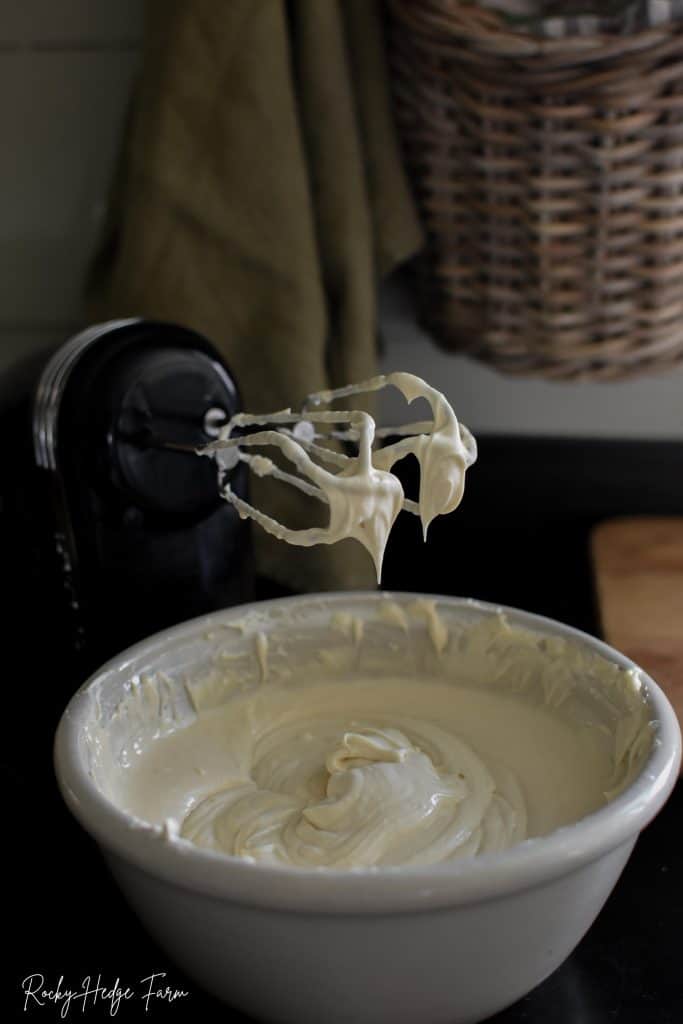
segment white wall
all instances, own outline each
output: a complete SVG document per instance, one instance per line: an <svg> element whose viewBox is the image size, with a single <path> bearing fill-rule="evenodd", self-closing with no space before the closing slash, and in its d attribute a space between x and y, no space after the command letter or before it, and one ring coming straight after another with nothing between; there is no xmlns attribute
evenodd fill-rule
<svg viewBox="0 0 683 1024"><path fill-rule="evenodd" d="M106 197L133 77L138 63L144 0L0 0L0 129L2 133L2 156L0 160L0 396L18 380L14 368L32 353L59 343L80 324L83 276L101 225Z"/></svg>
<svg viewBox="0 0 683 1024"><path fill-rule="evenodd" d="M417 373L444 392L452 403L459 418L476 433L530 434L683 439L683 367L667 374L609 383L565 383L507 377L471 359L443 352L417 325L409 294L393 282L383 289L381 323L384 344L383 371L402 370ZM388 422L406 422L406 404L395 394L382 409Z"/></svg>
<svg viewBox="0 0 683 1024"><path fill-rule="evenodd" d="M25 356L60 342L80 325L83 276L98 235L130 90L138 64L144 0L0 0L0 125L4 147L0 161L0 394L17 384L17 367ZM476 431L683 438L683 372L617 384L575 385L506 378L474 362L440 352L416 326L407 296L389 287L383 295L382 326L386 342L384 368L413 370L445 389L463 420ZM403 408L395 401L386 415L402 419Z"/></svg>

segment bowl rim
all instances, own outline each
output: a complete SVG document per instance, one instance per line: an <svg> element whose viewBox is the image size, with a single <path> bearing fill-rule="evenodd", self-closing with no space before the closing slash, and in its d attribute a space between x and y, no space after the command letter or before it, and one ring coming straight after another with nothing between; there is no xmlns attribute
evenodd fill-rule
<svg viewBox="0 0 683 1024"><path fill-rule="evenodd" d="M265 908L324 913L393 913L451 907L490 900L544 884L575 870L635 838L660 810L676 784L681 760L681 734L675 711L657 683L632 660L592 635L545 616L504 605L449 595L384 591L345 591L330 593L308 594L251 602L187 620L143 639L107 661L79 687L62 714L54 740L54 767L61 795L80 824L105 850L151 876L186 889L226 901ZM93 706L88 692L106 677L123 674L134 660L172 643L177 644L251 610L324 601L330 604L347 603L355 599L409 602L419 599L472 609L485 615L504 614L511 625L574 639L621 667L638 671L656 728L651 753L635 780L614 800L580 820L502 851L435 865L348 869L292 867L257 863L199 848L184 840L167 841L160 827L145 823L113 804L96 786L79 755L81 729Z"/></svg>

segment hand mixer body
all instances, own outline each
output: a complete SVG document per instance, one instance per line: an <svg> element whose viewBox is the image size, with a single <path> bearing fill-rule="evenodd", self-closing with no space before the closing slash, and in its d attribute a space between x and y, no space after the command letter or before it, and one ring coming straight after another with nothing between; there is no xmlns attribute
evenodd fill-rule
<svg viewBox="0 0 683 1024"><path fill-rule="evenodd" d="M101 325L81 333L59 349L43 369L35 392L32 415L33 452L36 466L36 498L47 539L47 566L55 575L63 640L82 669L89 669L141 637L184 619L249 599L252 593L252 566L249 527L219 496L213 467L193 451L216 435L216 427L241 408L236 384L213 347L201 336L180 326L130 319ZM232 486L246 493L245 467L236 466Z"/></svg>

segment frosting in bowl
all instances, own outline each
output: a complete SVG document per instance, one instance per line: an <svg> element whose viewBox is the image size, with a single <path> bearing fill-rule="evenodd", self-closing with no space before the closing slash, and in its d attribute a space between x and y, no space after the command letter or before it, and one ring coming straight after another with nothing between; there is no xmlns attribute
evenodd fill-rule
<svg viewBox="0 0 683 1024"><path fill-rule="evenodd" d="M330 611L321 597L315 623L297 617L296 604L283 619L263 619L253 609L243 621L236 617L210 670L178 684L158 676L137 679L129 696L93 740L100 744L100 772L119 804L174 842L187 842L229 855L296 868L370 869L430 864L499 851L577 820L604 805L634 777L651 746L651 730L637 677L567 640L511 628L502 614L469 624L450 620L432 600L402 601L379 598L358 602L358 613Z"/></svg>
<svg viewBox="0 0 683 1024"><path fill-rule="evenodd" d="M483 758L457 735L451 690L442 686L425 686L415 681L383 682L377 691L369 679L335 684L313 684L285 694L272 689L246 702L236 715L218 712L219 722L209 724L207 718L165 744L158 761L202 769L207 732L218 727L227 745L240 753L231 765L229 777L208 766L198 785L183 784L181 798L192 805L179 833L199 846L257 860L304 866L348 867L429 863L506 847L526 837L526 803L514 775L494 757ZM147 783L136 780L137 792L144 791L155 768L146 764ZM474 714L491 709L469 707L461 700L459 713ZM216 790L201 798L209 775ZM420 715L420 704L428 699L432 713ZM446 716L448 726L437 724Z"/></svg>

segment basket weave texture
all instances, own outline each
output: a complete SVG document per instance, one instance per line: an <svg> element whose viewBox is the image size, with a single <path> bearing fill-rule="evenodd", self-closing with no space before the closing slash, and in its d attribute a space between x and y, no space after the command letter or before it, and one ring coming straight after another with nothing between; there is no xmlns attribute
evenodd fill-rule
<svg viewBox="0 0 683 1024"><path fill-rule="evenodd" d="M667 369L683 361L683 24L676 23L623 36L538 38L506 28L496 14L449 0L389 0L392 73L399 130L428 239L421 268L421 317L440 345L476 356L507 373L573 379L610 379Z"/></svg>

